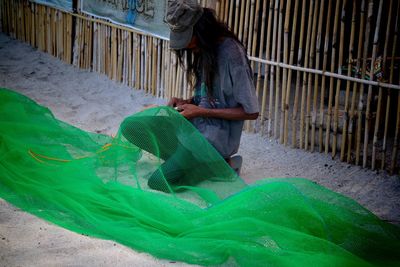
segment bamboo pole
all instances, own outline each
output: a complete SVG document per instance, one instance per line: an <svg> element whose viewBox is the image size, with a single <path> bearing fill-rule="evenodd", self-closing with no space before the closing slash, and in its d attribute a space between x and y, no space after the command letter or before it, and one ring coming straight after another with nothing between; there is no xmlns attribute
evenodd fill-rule
<svg viewBox="0 0 400 267"><path fill-rule="evenodd" d="M152 53L153 57L152 68L152 76L151 74L152 82L152 94L153 96L157 96L157 81L158 77L157 72L158 51L158 44L156 38L152 38L153 40L153 49Z"/></svg>
<svg viewBox="0 0 400 267"><path fill-rule="evenodd" d="M22 15L23 9L23 2L19 2L18 9L18 24L17 22L19 35L18 40L24 41L25 36L24 35L24 26L23 13Z"/></svg>
<svg viewBox="0 0 400 267"><path fill-rule="evenodd" d="M14 2L10 2L8 8L8 16L10 19L9 29L9 33L11 37L15 38L14 25L15 25L14 16L15 4Z"/></svg>
<svg viewBox="0 0 400 267"><path fill-rule="evenodd" d="M135 42L134 41L135 49L135 55L136 53L135 60L135 88L140 89L141 89L140 84L141 78L140 74L141 60L141 40L139 35L135 33L134 32Z"/></svg>
<svg viewBox="0 0 400 267"><path fill-rule="evenodd" d="M248 47L248 52L251 56L255 56L256 52L257 43L258 31L259 15L260 1L257 1L256 6L255 8L254 6L255 4L255 0L251 0L251 12L249 36L247 47ZM254 121L248 121L246 129L249 133L252 129L254 133L255 131ZM256 93L257 97L259 97L260 87L258 80L259 73L257 73L256 89ZM253 71L255 68L255 61L251 61L251 66ZM262 56L263 47L260 47L259 49L261 56L259 57L263 57ZM263 43L264 41L264 35L262 32L262 38L263 38L261 42ZM255 9L255 13L257 14L254 14L254 8Z"/></svg>
<svg viewBox="0 0 400 267"><path fill-rule="evenodd" d="M20 40L26 42L25 29L25 22L24 5L25 4L24 2L20 2L19 11L19 15L20 33Z"/></svg>
<svg viewBox="0 0 400 267"><path fill-rule="evenodd" d="M300 74L301 73L297 72L296 77L296 86L295 93L293 110L292 119L292 144L293 148L297 148L297 136L296 138L297 129L296 125L297 123L298 103L299 99L300 83ZM300 29L299 44L299 48L297 58L297 65L299 68L302 64L303 56L304 30L304 29L306 14L306 0L303 0L302 5L302 11Z"/></svg>
<svg viewBox="0 0 400 267"><path fill-rule="evenodd" d="M349 113L349 101L351 82L347 80L346 87L345 99L344 112L344 120L342 138L341 143L340 156L340 160L344 162L347 134L348 123ZM355 34L356 18L357 2L353 0L352 5L352 10L351 29L350 38L349 51L348 68L347 75L351 77L352 67L352 62L354 58L354 46ZM352 93L355 94L355 92Z"/></svg>
<svg viewBox="0 0 400 267"><path fill-rule="evenodd" d="M18 1L15 5L16 9L14 11L15 30L16 35L16 39L21 40L21 36L20 21L20 2ZM44 17L44 21L46 19L45 15Z"/></svg>
<svg viewBox="0 0 400 267"><path fill-rule="evenodd" d="M319 76L315 74L314 81L314 87L313 104L313 108L311 120L311 143L310 150L313 152L315 148L315 137L316 131L317 111L318 109L317 102L319 86ZM320 69L320 54L321 48L322 30L323 22L325 7L325 1L323 1L322 0L319 14L318 25L317 35L316 46L316 58L315 69Z"/></svg>
<svg viewBox="0 0 400 267"><path fill-rule="evenodd" d="M132 87L132 65L133 54L132 53L132 41L133 43L132 37L132 33L130 32L126 32L127 36L127 39L126 43L127 47L126 64L127 64L126 68L127 68L126 72L127 78L126 76L127 81L127 85L130 87Z"/></svg>
<svg viewBox="0 0 400 267"><path fill-rule="evenodd" d="M368 88L368 93L366 111L366 122L364 134L364 138L363 161L363 165L364 169L367 165L368 151L369 138L369 134L371 121L371 111L372 91L372 87L370 84ZM370 75L370 80L374 80L374 67L379 41L379 35L382 12L383 0L380 0L379 5L377 18L375 31L373 44L372 57L370 69L371 74ZM372 162L372 169L375 170L375 160L373 157Z"/></svg>
<svg viewBox="0 0 400 267"><path fill-rule="evenodd" d="M70 15L68 15L68 26L67 35L68 33L67 42L67 46L68 50L67 57L67 63L70 64L72 63L72 31L73 23L72 16Z"/></svg>
<svg viewBox="0 0 400 267"><path fill-rule="evenodd" d="M99 73L103 73L104 51L104 43L103 41L105 37L104 36L103 29L104 31L104 26L98 23L97 22L98 32L98 37L97 41L98 45L97 57L98 71Z"/></svg>
<svg viewBox="0 0 400 267"><path fill-rule="evenodd" d="M86 69L90 70L91 72L92 68L92 58L93 40L93 22L88 22L87 26L88 28L88 32L87 49L87 54Z"/></svg>
<svg viewBox="0 0 400 267"><path fill-rule="evenodd" d="M150 68L149 75L149 82L151 90L151 93L154 97L156 94L156 90L155 86L156 78L157 78L155 73L156 71L157 52L156 46L157 42L155 41L155 37L149 37L149 41L151 42L150 55L149 70Z"/></svg>
<svg viewBox="0 0 400 267"><path fill-rule="evenodd" d="M29 42L29 26L30 28L28 21L29 23L28 8L28 1L27 3L26 1L21 4L22 12L23 28L24 30L23 35L23 41L27 43ZM1 20L0 22L1 24Z"/></svg>
<svg viewBox="0 0 400 267"><path fill-rule="evenodd" d="M13 3L10 1L5 1L4 3L5 7L4 18L6 22L5 27L5 32L10 35L11 29L11 22L10 9L10 5Z"/></svg>
<svg viewBox="0 0 400 267"><path fill-rule="evenodd" d="M246 45L248 41L249 37L249 35L248 37L250 31L249 30L249 22L251 26L252 24L253 26L251 15L252 17L252 13L248 13L251 11L250 4L252 3L249 3L255 0L246 0L245 14L244 19L244 28L242 32L241 30L241 34L243 31L243 38L242 36L243 43L246 47L247 46L248 52L250 47L250 46ZM249 51L248 53L250 54ZM250 15L250 19L249 17Z"/></svg>
<svg viewBox="0 0 400 267"><path fill-rule="evenodd" d="M86 33L86 25L87 21L86 20L82 20L82 22L80 26L81 27L80 38L80 57L79 65L78 65L80 68L84 68L85 58L85 51ZM59 38L57 34L57 55L59 52L59 48L58 44ZM57 28L58 26L58 20L57 22Z"/></svg>
<svg viewBox="0 0 400 267"><path fill-rule="evenodd" d="M35 26L36 28L35 19L35 4L30 2L29 4L30 8L30 27L30 36L31 38L30 43L32 47L35 47L36 43L35 34Z"/></svg>
<svg viewBox="0 0 400 267"><path fill-rule="evenodd" d="M280 102L282 102L280 98L281 84L281 68L277 66L276 71L276 82L275 103L275 109L274 130L274 138L278 140L279 134L279 130L280 130L278 126L280 114L279 112L279 108ZM284 1L280 1L279 9L278 24L278 30L277 49L276 53L277 62L281 62L281 47L283 24L283 15Z"/></svg>
<svg viewBox="0 0 400 267"><path fill-rule="evenodd" d="M160 98L161 96L161 92L160 94L161 88L161 75L162 71L161 69L162 63L162 59L161 48L162 50L161 40L159 39L156 40L157 44L157 59L156 74L157 78L156 91L156 97Z"/></svg>
<svg viewBox="0 0 400 267"><path fill-rule="evenodd" d="M117 80L118 72L118 45L117 41L118 39L118 35L119 29L112 27L111 30L111 67L112 71L111 72L111 76L113 80Z"/></svg>
<svg viewBox="0 0 400 267"><path fill-rule="evenodd" d="M0 1L1 6L2 4L2 9L3 13L2 14L2 31L8 34L9 34L10 30L9 23L10 19L9 12L9 6L10 2L8 1Z"/></svg>
<svg viewBox="0 0 400 267"><path fill-rule="evenodd" d="M239 25L239 14L240 0L236 0L235 9L235 15L234 28L234 32L237 36L238 35Z"/></svg>
<svg viewBox="0 0 400 267"><path fill-rule="evenodd" d="M40 6L38 5L35 11L37 11L36 12L35 16L36 22L37 27L35 28L36 34L36 38L37 42L36 44L38 49L41 50L42 50L42 40L41 35L43 31L42 27L41 18L41 14L42 6ZM12 35L13 38L15 38L14 33ZM13 28L12 29L13 31Z"/></svg>
<svg viewBox="0 0 400 267"><path fill-rule="evenodd" d="M285 135L284 131L285 127L285 118L284 113L285 115L286 92L287 74L287 70L285 67L283 70L283 77L281 89L282 91L281 105L281 109L280 136L280 143L284 143ZM285 2L287 2L285 15L284 28L284 54L283 59L284 63L288 64L289 50L289 27L291 8L291 0L289 0Z"/></svg>
<svg viewBox="0 0 400 267"><path fill-rule="evenodd" d="M37 46L36 39L36 27L38 27L36 17L36 13L37 5L33 3L31 3L32 10L31 11L31 43L32 47L36 47Z"/></svg>
<svg viewBox="0 0 400 267"><path fill-rule="evenodd" d="M339 121L338 123L339 106L340 96L341 79L338 79L337 82L336 86L335 103L334 113L333 134L332 154L332 158L335 158L336 154L337 146L337 134ZM341 20L340 35L339 54L338 73L342 75L343 57L344 38L345 22L346 12L345 8L346 6L347 0L344 0L342 5Z"/></svg>
<svg viewBox="0 0 400 267"><path fill-rule="evenodd" d="M98 23L97 25L98 29L98 40L97 38L98 46L98 50L97 54L98 72L100 73L104 73L104 65L105 55L104 50L105 52L104 42L105 36L104 27L105 29L104 25Z"/></svg>
<svg viewBox="0 0 400 267"><path fill-rule="evenodd" d="M220 15L221 9L220 11L221 5L220 1L222 0L216 0L216 3L215 10L218 17L218 18L221 17Z"/></svg>
<svg viewBox="0 0 400 267"><path fill-rule="evenodd" d="M228 0L222 0L223 4L223 7L221 8L223 13L222 21L227 25L229 24L228 18L229 14L230 5L228 4L232 1Z"/></svg>
<svg viewBox="0 0 400 267"><path fill-rule="evenodd" d="M0 1L0 12L1 26L1 30L2 32L6 32L6 22L5 15L6 5L6 1Z"/></svg>
<svg viewBox="0 0 400 267"><path fill-rule="evenodd" d="M169 53L168 64L169 68L168 91L168 98L174 97L173 96L173 78L174 70L173 59L174 53L170 50L169 49Z"/></svg>
<svg viewBox="0 0 400 267"><path fill-rule="evenodd" d="M173 97L177 97L176 91L176 87L177 71L177 58L175 54L176 53L171 53L172 55L172 67L173 65L172 72L172 79L171 84L172 84L171 88L171 92Z"/></svg>
<svg viewBox="0 0 400 267"><path fill-rule="evenodd" d="M240 3L239 11L240 11L239 26L237 33L237 35L239 38L239 40L243 42L243 29L245 17L244 17L246 9L245 5L246 5L249 0L241 0Z"/></svg>
<svg viewBox="0 0 400 267"><path fill-rule="evenodd" d="M152 77L151 79L152 73L152 51L153 47L152 36L151 38L150 36L146 38L146 73L145 80L147 88L147 90L146 92L150 94L152 93L152 86L151 88L152 81Z"/></svg>
<svg viewBox="0 0 400 267"><path fill-rule="evenodd" d="M179 97L177 98L182 98L182 88L181 84L182 76L182 69L179 65L177 66L176 77L174 89L174 96Z"/></svg>
<svg viewBox="0 0 400 267"><path fill-rule="evenodd" d="M390 171L393 175L396 165L397 167L397 156L399 144L399 140L400 124L400 92L397 92L397 110L396 129L394 134L393 145L392 160L390 164Z"/></svg>
<svg viewBox="0 0 400 267"><path fill-rule="evenodd" d="M11 19L10 10L11 10L10 5L12 5L12 2L10 1L4 1L5 8L4 15L4 20L6 21L5 26L4 28L6 33L11 36L11 23L12 23Z"/></svg>
<svg viewBox="0 0 400 267"><path fill-rule="evenodd" d="M52 43L52 35L54 34L54 30L51 24L52 18L51 14L53 9L49 9L51 8L47 9L46 10L46 18L45 16L46 22L45 21L46 25L46 52L50 54L53 54Z"/></svg>
<svg viewBox="0 0 400 267"><path fill-rule="evenodd" d="M16 34L15 27L16 23L15 18L15 10L17 10L17 8L15 6L15 2L11 2L11 6L9 6L9 10L10 24L10 32L9 30L10 35L12 38L16 38ZM39 20L39 16L37 16L38 18Z"/></svg>
<svg viewBox="0 0 400 267"><path fill-rule="evenodd" d="M88 34L87 29L87 21L85 20L83 20L82 26L82 30L81 47L81 55L80 68L81 68L85 69L87 57L86 53L87 49L86 50L87 42L87 38ZM59 40L59 36L57 36L57 43ZM59 50L58 53L60 52Z"/></svg>
<svg viewBox="0 0 400 267"><path fill-rule="evenodd" d="M73 64L74 66L78 66L79 54L80 49L79 47L79 43L80 29L79 25L81 22L81 20L79 19L77 19L76 22L75 30L75 34L73 50Z"/></svg>
<svg viewBox="0 0 400 267"><path fill-rule="evenodd" d="M48 21L48 10L51 9L43 5L42 16L42 20L43 30L42 37L43 51L47 53L48 50L47 45L47 38L49 30L50 30L47 23ZM59 18L60 24L63 25L63 20L62 15L64 14L60 11L58 12L60 13ZM60 41L61 42L61 46L63 49L63 44L61 39ZM62 27L60 31L63 32L63 28ZM58 58L62 60L62 57L60 57Z"/></svg>
<svg viewBox="0 0 400 267"><path fill-rule="evenodd" d="M352 154L351 152L353 137L353 132L357 123L355 121L357 113L355 105L356 105L356 100L358 84L354 83L353 87L353 91L351 104L349 125L348 134L348 143L347 162L350 163ZM359 34L357 54L357 59L356 68L357 72L360 68L360 65L362 53L363 43L363 36L365 24L365 1L367 0L362 0L360 11L360 23Z"/></svg>
<svg viewBox="0 0 400 267"><path fill-rule="evenodd" d="M332 76L330 79L329 95L328 104L328 112L326 126L325 150L325 154L328 154L329 150L330 142L331 120L332 110L332 104L333 94L334 80ZM339 13L340 1L336 1L335 15L334 20L334 27L332 41L331 65L331 72L334 72L335 68L336 51L337 43L337 37L338 19Z"/></svg>
<svg viewBox="0 0 400 267"><path fill-rule="evenodd" d="M321 93L320 102L319 135L319 152L322 153L323 149L323 128L325 111L325 107L324 103L325 99L326 83L326 77L327 76L323 75L321 81ZM330 40L331 19L330 19L332 11L332 0L329 0L328 5L327 18L327 25L326 23L324 42L323 61L322 68L323 72L325 72L327 68L328 58L328 52ZM328 131L328 129L325 130Z"/></svg>
<svg viewBox="0 0 400 267"><path fill-rule="evenodd" d="M391 83L393 82L394 66L394 58L397 46L399 19L400 1L398 1L395 23L395 28L394 32L393 45L391 59L389 82ZM390 91L391 92L389 89L387 100L388 105L387 106L386 113L385 126L385 130L382 151L383 149L383 159L384 159L386 158L386 139L388 130L389 116ZM393 160L390 169L392 173L396 163L396 155ZM385 161L383 160L382 163L382 170L384 167ZM400 106L400 99L398 99L397 105Z"/></svg>
<svg viewBox="0 0 400 267"><path fill-rule="evenodd" d="M167 73L168 68L167 63L167 54L168 56L167 47L167 42L163 40L159 40L161 41L161 51L162 49L161 58L161 78L160 97L162 98L166 98L167 76L168 71Z"/></svg>
<svg viewBox="0 0 400 267"><path fill-rule="evenodd" d="M99 40L100 44L100 52L101 50L100 59L100 72L104 74L105 74L105 70L106 54L106 30L107 26L100 24L101 31L100 32L101 39Z"/></svg>
<svg viewBox="0 0 400 267"><path fill-rule="evenodd" d="M27 37L26 41L27 43L31 43L31 38L32 40L31 33L31 20L32 22L31 15L32 15L31 10L30 2L25 2L25 13L26 11L25 24L26 22L25 28ZM4 25L3 23L2 25Z"/></svg>
<svg viewBox="0 0 400 267"><path fill-rule="evenodd" d="M291 93L292 83L292 71L290 68L288 71L288 76L286 88L286 95L284 111L285 122L284 131L284 145L287 145L288 140L289 122L289 109ZM299 5L299 1L295 1L294 14L294 16L292 26L292 32L290 41L291 41L290 49L289 64L293 66L295 47L295 41L297 26L298 9Z"/></svg>
<svg viewBox="0 0 400 267"><path fill-rule="evenodd" d="M63 50L62 59L65 63L66 62L67 54L67 35L68 37L67 29L68 25L67 24L67 15L66 13L62 13L63 27L63 37L62 35L63 41Z"/></svg>
<svg viewBox="0 0 400 267"><path fill-rule="evenodd" d="M106 38L105 43L106 49L106 54L105 67L106 75L110 78L112 78L113 71L116 66L117 65L114 65L112 56L113 54L113 37L114 39L112 32L113 34L112 28L111 26L107 26L106 29Z"/></svg>
<svg viewBox="0 0 400 267"><path fill-rule="evenodd" d="M146 72L145 65L145 59L146 61L145 54L145 46L146 40L145 36L143 36L139 35L140 41L140 65L138 66L138 70L140 82L139 86L140 90L145 90L144 78L145 70Z"/></svg>
<svg viewBox="0 0 400 267"><path fill-rule="evenodd" d="M362 114L364 103L364 86L361 86L360 89L359 101L358 110L357 133L356 136L356 165L359 165L360 155L361 140L362 122ZM364 43L363 60L362 73L361 77L363 78L365 76L367 63L367 58L369 42L370 31L373 14L373 0L369 0L368 3L368 12L366 28L365 35Z"/></svg>
<svg viewBox="0 0 400 267"><path fill-rule="evenodd" d="M392 154L391 164L390 169L390 173L393 174L396 166L397 164L397 157L399 142L400 123L400 94L398 94L397 105L397 115L395 132L393 149Z"/></svg>
<svg viewBox="0 0 400 267"><path fill-rule="evenodd" d="M90 26L91 22L86 21L85 25L84 25L86 29L85 30L84 46L84 55L83 68L85 69L89 69L90 61L90 52L89 52L91 48L90 44L91 30L90 32L91 27Z"/></svg>
<svg viewBox="0 0 400 267"><path fill-rule="evenodd" d="M307 73L304 73L303 76L302 94L301 99L301 106L300 125L300 129L299 144L301 149L303 149L304 134L304 130L305 112L304 108L306 100L307 75ZM304 56L305 60L304 65L307 69L309 62L309 57L306 55L309 55L310 47L311 37L310 33L312 28L312 16L309 16L307 29L306 50ZM315 0L311 0L309 9L310 11L314 9Z"/></svg>
<svg viewBox="0 0 400 267"><path fill-rule="evenodd" d="M26 2L22 2L22 0L19 4L19 15L20 31L21 37L20 35L20 40L24 42L27 42L26 37L26 12L25 8ZM1 17L0 19L0 25L1 23ZM0 12L0 17L1 15L1 10ZM0 3L0 7L1 9L1 5Z"/></svg>
<svg viewBox="0 0 400 267"><path fill-rule="evenodd" d="M248 41L247 46L248 50L248 54L254 56L255 52L255 49L252 42L254 40L252 39L257 39L257 34L258 18L258 14L254 14L255 8L255 0L251 0L250 15L249 27L248 34ZM259 9L259 1L257 1L258 7ZM247 30L247 27L244 28ZM258 11L257 9L256 12ZM256 29L255 31L253 30Z"/></svg>
<svg viewBox="0 0 400 267"><path fill-rule="evenodd" d="M228 12L228 8L225 6L227 1L225 0L221 0L219 13L219 17L218 18L223 22L227 24L226 17L226 12Z"/></svg>
<svg viewBox="0 0 400 267"><path fill-rule="evenodd" d="M129 32L125 31L123 31L123 41L124 39L123 46L123 75L122 80L124 85L128 85L129 81L129 73L128 75L129 70L129 66L128 49L128 42Z"/></svg>
<svg viewBox="0 0 400 267"><path fill-rule="evenodd" d="M16 1L13 5L12 14L12 35L14 39L18 39L18 19L17 15L18 7ZM39 18L41 23L42 29L43 30L44 30L43 26L44 14L43 16L44 11L44 7L42 5L40 11L40 16ZM41 32L41 38L44 33L45 32ZM43 45L41 50L44 51L43 47L45 46ZM42 39L43 42L44 38L44 36Z"/></svg>
<svg viewBox="0 0 400 267"><path fill-rule="evenodd" d="M117 45L118 43L118 49L117 64L117 79L115 79L119 82L122 82L123 78L123 74L124 56L124 31L122 30L118 30L117 33L118 40Z"/></svg>
<svg viewBox="0 0 400 267"><path fill-rule="evenodd" d="M98 44L99 37L98 36L98 23L94 23L93 26L93 62L93 70L97 72L100 72L98 66L98 59L99 59L98 55L99 51Z"/></svg>
<svg viewBox="0 0 400 267"><path fill-rule="evenodd" d="M269 89L270 93L269 110L268 131L268 137L272 137L272 111L273 107L274 89L275 75L275 71L274 66L271 66L270 87ZM276 44L275 39L277 35L278 12L279 4L279 0L275 0L274 11L273 33L272 38L272 45L271 60L275 62L276 48Z"/></svg>
<svg viewBox="0 0 400 267"><path fill-rule="evenodd" d="M307 105L306 109L305 132L305 140L304 142L305 146L305 150L308 150L308 146L310 141L309 135L311 120L311 106L312 86L312 82L313 78L311 73L310 72L307 76L307 98L306 105ZM312 32L311 39L311 45L309 57L309 67L313 67L315 56L316 37L317 29L318 16L319 12L318 13L319 7L319 1L316 1L315 4L313 14ZM314 88L315 93L317 90L317 88Z"/></svg>
<svg viewBox="0 0 400 267"><path fill-rule="evenodd" d="M376 112L375 129L374 128L372 159L372 169L375 169L375 165L376 155L377 152L376 149L378 145L378 134L380 122L382 103L383 88L379 86L378 99L378 104ZM385 71L385 68L387 61L388 45L390 33L391 16L392 12L393 1L389 0L388 18L385 39L385 43L383 53L382 66ZM386 114L389 114L390 102L390 90L388 90L388 100L389 100L386 104L387 109L386 110ZM384 160L385 162L383 151L383 145L382 147L382 156L381 165L384 165ZM385 129L387 127L385 122ZM385 135L384 140L386 137ZM387 131L384 132L387 133Z"/></svg>
<svg viewBox="0 0 400 267"><path fill-rule="evenodd" d="M266 6L263 9L261 21L261 30L259 53L259 58L263 58L263 52L265 40L264 36L265 30L265 25L267 9ZM257 71L256 90L256 95L260 95L260 91L262 75L261 74L262 69L262 64L258 63L260 64L257 64ZM260 117L261 119L261 123L262 123L264 116L264 110L262 107L261 111L261 115ZM263 102L264 100L264 93L263 95ZM265 77L264 81L267 78ZM272 0L270 0L271 4ZM253 46L254 48L254 44L253 42Z"/></svg>
<svg viewBox="0 0 400 267"><path fill-rule="evenodd" d="M233 31L234 31L233 16L234 12L234 8L235 4L234 0L226 0L230 3L229 6L229 16L228 15L227 19L229 18L229 28ZM235 0L237 1L239 0Z"/></svg>
<svg viewBox="0 0 400 267"><path fill-rule="evenodd" d="M24 35L23 37L24 32L23 23L23 18L21 13L22 9L22 1L18 1L17 5L16 3L15 19L17 20L15 20L17 35L17 39L21 41L23 41Z"/></svg>
<svg viewBox="0 0 400 267"><path fill-rule="evenodd" d="M90 34L91 36L90 28L90 24L91 22L85 20L83 25L81 26L85 29L83 29L82 48L82 53L81 68L88 70L90 62L89 50L91 49L90 42Z"/></svg>
<svg viewBox="0 0 400 267"><path fill-rule="evenodd" d="M264 124L266 105L267 99L269 70L269 65L264 65L264 80L262 98L262 103L260 116L261 134L264 134L264 128L265 122ZM265 52L266 58L270 60L270 44L272 21L272 17L274 4L274 0L269 0L269 9L267 34L267 38ZM261 58L263 57L262 52L263 54L264 42L264 36L266 16L267 10L267 3L265 3L265 8L264 6L262 15L261 34L261 41L259 53L259 57ZM262 65L258 63L258 67L257 88L259 89L261 86L261 79ZM272 117L268 116L268 121L270 121ZM259 91L256 90L257 95L259 95ZM272 109L270 105L269 110Z"/></svg>
<svg viewBox="0 0 400 267"><path fill-rule="evenodd" d="M146 93L149 93L150 89L149 85L149 81L148 77L150 76L149 71L150 56L150 54L149 50L151 46L151 42L150 44L149 39L146 35L146 37L144 37L145 42L144 45L144 72L143 77L144 89Z"/></svg>

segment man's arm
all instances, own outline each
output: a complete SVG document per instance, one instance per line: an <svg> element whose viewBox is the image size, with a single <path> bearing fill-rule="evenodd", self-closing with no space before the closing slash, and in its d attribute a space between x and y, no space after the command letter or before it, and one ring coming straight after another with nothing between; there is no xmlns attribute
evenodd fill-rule
<svg viewBox="0 0 400 267"><path fill-rule="evenodd" d="M190 104L184 104L178 107L181 109L181 113L185 118L189 119L197 117L203 117L216 118L228 120L254 120L258 118L258 113L253 113L249 114L244 111L243 107L232 108L222 109L209 109Z"/></svg>

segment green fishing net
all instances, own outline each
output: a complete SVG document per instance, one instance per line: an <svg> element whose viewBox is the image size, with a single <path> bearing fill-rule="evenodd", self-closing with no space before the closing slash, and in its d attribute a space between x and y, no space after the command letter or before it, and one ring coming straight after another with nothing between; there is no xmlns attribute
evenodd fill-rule
<svg viewBox="0 0 400 267"><path fill-rule="evenodd" d="M147 252L157 257L204 265L281 266L400 266L400 229L382 221L352 200L315 184L305 179L265 179L253 185L246 185L193 126L176 111L166 107L148 109L125 119L115 137L86 132L56 119L48 109L17 93L6 89L0 89L0 197L20 208L39 217L76 232L96 237L113 240L139 251Z"/></svg>

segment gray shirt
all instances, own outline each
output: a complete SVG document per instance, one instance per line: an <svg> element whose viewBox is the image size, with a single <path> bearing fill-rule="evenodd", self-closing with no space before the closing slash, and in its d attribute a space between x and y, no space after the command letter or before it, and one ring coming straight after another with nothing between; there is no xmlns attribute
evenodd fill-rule
<svg viewBox="0 0 400 267"><path fill-rule="evenodd" d="M221 109L230 108L234 108L242 106L245 112L250 114L259 112L258 100L255 91L253 78L253 74L247 60L246 53L242 46L233 39L227 38L218 46L217 65L217 73L214 73L212 93L211 97L207 93L207 89L204 82L198 81L195 87L195 92L194 103L200 107ZM224 158L228 158L238 151L244 121L230 120L226 120L215 118L209 118L199 117L191 120L193 124L217 150Z"/></svg>

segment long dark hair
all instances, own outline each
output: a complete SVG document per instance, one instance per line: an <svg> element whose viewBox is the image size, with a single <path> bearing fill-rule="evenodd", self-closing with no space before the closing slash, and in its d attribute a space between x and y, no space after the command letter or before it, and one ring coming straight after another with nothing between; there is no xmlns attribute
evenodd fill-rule
<svg viewBox="0 0 400 267"><path fill-rule="evenodd" d="M203 78L208 89L208 93L211 93L214 74L217 70L216 66L217 60L217 52L218 44L226 37L234 39L242 46L244 45L238 40L236 35L229 29L227 25L217 20L213 10L208 8L204 8L204 12L198 22L194 25L193 34L197 39L197 47L198 51L195 52L189 49L175 50L180 63L186 70L189 84L193 87L195 83ZM185 65L185 54L187 60Z"/></svg>

